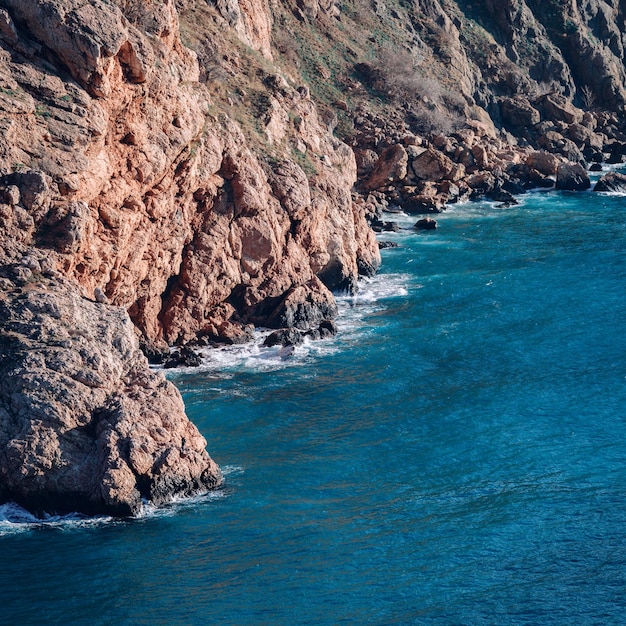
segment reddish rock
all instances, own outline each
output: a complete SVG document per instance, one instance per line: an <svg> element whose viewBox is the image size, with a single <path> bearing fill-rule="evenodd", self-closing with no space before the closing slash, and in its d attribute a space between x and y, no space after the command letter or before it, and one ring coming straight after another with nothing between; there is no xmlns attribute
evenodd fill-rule
<svg viewBox="0 0 626 626"><path fill-rule="evenodd" d="M366 190L375 190L395 182L403 180L407 176L408 155L406 150L402 144L395 144L382 152L377 162L375 163L371 172L364 184Z"/></svg>
<svg viewBox="0 0 626 626"><path fill-rule="evenodd" d="M205 451L205 440L185 416L182 399L174 386L148 368L145 357L141 354L132 324L123 309L91 302L79 295L74 286L59 277L46 276L23 265L6 266L0 305L3 331L0 335L0 502L12 500L34 512L61 513L76 511L94 514L137 515L144 500L159 505L175 497L201 493L221 484L221 472ZM34 266L36 257L27 264Z"/></svg>
<svg viewBox="0 0 626 626"><path fill-rule="evenodd" d="M541 107L545 118L555 121L562 121L568 124L578 124L583 120L584 112L574 106L566 98L559 94L549 94L544 96L537 101L537 106Z"/></svg>
<svg viewBox="0 0 626 626"><path fill-rule="evenodd" d="M455 164L443 153L431 147L429 147L412 158L410 162L410 172L415 179L419 181L432 181L437 182L449 178L455 171Z"/></svg>
<svg viewBox="0 0 626 626"><path fill-rule="evenodd" d="M533 152L528 155L526 159L526 165L531 168L536 170L545 176L552 175L556 175L557 170L561 160L555 155L543 151L541 152Z"/></svg>

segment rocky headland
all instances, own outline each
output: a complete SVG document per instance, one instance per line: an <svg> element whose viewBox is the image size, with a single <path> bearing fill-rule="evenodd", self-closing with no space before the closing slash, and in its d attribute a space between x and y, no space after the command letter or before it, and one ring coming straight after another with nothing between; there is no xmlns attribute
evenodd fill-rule
<svg viewBox="0 0 626 626"><path fill-rule="evenodd" d="M172 346L249 342L255 326L276 329L270 341L283 346L334 334L335 292L357 290L359 276L372 276L381 262L374 230L392 230L391 208L422 215L421 227L434 228L432 216L453 201L488 197L507 205L528 188L540 186L575 191L589 188L588 165L621 162L625 153L624 11L618 0L569 3L523 0L501 2L269 0L0 0L0 501L13 500L34 511L135 514L144 500L156 503L218 487L222 478L172 384L150 369L145 355L163 362ZM625 185L614 175L605 185Z"/></svg>

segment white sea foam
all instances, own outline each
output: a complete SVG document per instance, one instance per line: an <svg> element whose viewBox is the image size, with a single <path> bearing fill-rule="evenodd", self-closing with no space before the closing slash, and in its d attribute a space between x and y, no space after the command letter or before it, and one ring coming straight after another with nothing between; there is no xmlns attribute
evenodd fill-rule
<svg viewBox="0 0 626 626"><path fill-rule="evenodd" d="M221 466L222 473L225 479L229 476L234 476L239 475L245 473L245 468L242 466L231 465Z"/></svg>
<svg viewBox="0 0 626 626"><path fill-rule="evenodd" d="M165 505L157 507L144 500L140 511L134 518L117 518L109 516L89 516L78 513L71 513L63 515L49 515L45 514L40 518L16 504L11 502L0 505L0 537L8 535L47 529L54 529L62 531L69 531L96 527L106 525L129 523L129 521L173 516L182 509L193 507L227 497L227 492L223 488L193 496L175 497ZM225 478L224 485L228 487L228 476L234 476L245 472L242 466L226 466L221 469Z"/></svg>
<svg viewBox="0 0 626 626"><path fill-rule="evenodd" d="M391 298L406 297L408 293L409 275L403 274L378 274L371 278L362 279L359 283L359 291L354 295L341 295L336 297L339 313L337 320L338 336L327 339L311 341L306 337L301 345L285 347L278 346L266 347L263 343L272 330L266 329L256 329L254 336L254 341L246 344L202 348L198 351L202 358L202 363L199 367L163 370L169 378L191 374L219 374L220 379L240 371L270 372L303 365L337 352L344 341L363 325L364 318L384 306L384 301Z"/></svg>
<svg viewBox="0 0 626 626"><path fill-rule="evenodd" d="M222 488L216 490L191 496L175 496L167 503L158 507L146 501L143 502L140 512L132 519L141 520L156 518L170 517L175 515L182 510L192 508L224 498L227 494Z"/></svg>
<svg viewBox="0 0 626 626"><path fill-rule="evenodd" d="M10 502L0 505L0 537L5 535L31 531L46 528L53 528L63 530L68 530L93 527L118 521L114 518L107 516L90 517L77 513L72 513L64 515L44 515L41 519L35 516L15 503Z"/></svg>
<svg viewBox="0 0 626 626"><path fill-rule="evenodd" d="M360 288L356 294L337 297L339 312L337 320L338 334L337 343L351 343L359 338L366 330L367 318L382 310L390 300L404 298L408 295L410 288L419 288L419 284L411 286L411 277L407 274L399 273L395 274L378 274L370 278L362 279L359 284Z"/></svg>

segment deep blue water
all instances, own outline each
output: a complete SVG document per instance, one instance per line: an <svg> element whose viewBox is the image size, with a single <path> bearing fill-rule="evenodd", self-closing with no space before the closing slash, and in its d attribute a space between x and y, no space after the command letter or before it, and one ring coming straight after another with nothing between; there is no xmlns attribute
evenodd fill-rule
<svg viewBox="0 0 626 626"><path fill-rule="evenodd" d="M129 521L61 521L45 525L12 523L6 506L0 521L0 624L625 624L626 604L626 197L601 195L537 194L526 195L521 206L503 210L491 204L453 207L440 217L437 232L391 234L401 247L385 251L381 275L363 286L361 297L344 299L339 338L300 349L293 357L256 349L212 354L205 370L174 374L192 417L208 440L208 449L226 471L226 485L219 493Z"/></svg>

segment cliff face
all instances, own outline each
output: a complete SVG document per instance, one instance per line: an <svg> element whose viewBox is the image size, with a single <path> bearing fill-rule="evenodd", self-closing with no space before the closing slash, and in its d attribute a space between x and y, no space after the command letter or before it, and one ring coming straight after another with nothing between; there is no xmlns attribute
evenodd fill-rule
<svg viewBox="0 0 626 626"><path fill-rule="evenodd" d="M149 373L132 340L127 314L147 349L194 341L247 341L252 325L309 329L337 314L332 290L355 290L358 276L373 274L381 261L371 225L391 202L414 212L432 212L459 198L516 191L533 184L577 185L580 177L572 162L621 158L626 149L620 115L625 105L624 9L618 0L566 2L523 0L468 2L441 0L345 0L0 0L0 278L3 282L2 348L7 355L0 407L0 496L39 506L134 512L141 497L161 502L176 492L191 493L218 484L219 472L203 450L204 442L187 421L173 387ZM99 341L91 347L67 333L77 315L79 335ZM73 423L53 398L72 398ZM87 352L100 355L102 365L85 363ZM98 477L81 489L75 486L89 474ZM52 382L37 391L35 377ZM5 380L19 381L17 392ZM123 350L114 339L125 336Z"/></svg>
<svg viewBox="0 0 626 626"><path fill-rule="evenodd" d="M317 317L325 317L332 297L316 275L320 275L329 288L346 286L356 279L358 258L374 267L379 263L374 243L353 209L349 191L356 177L353 155L320 121L306 89L298 90L268 71L262 124L268 144L291 140L316 173L311 184L297 162L286 160L270 177L235 122L212 106L210 95L199 82L199 70L195 55L179 43L178 18L173 2L159 3L158 11L141 3L85 3L83 2L4 2L8 33L12 34L13 55L7 51L4 69L7 135L3 170L18 170L3 181L20 187L20 170L37 170L44 186L30 234L23 244L47 246L59 270L92 295L99 288L112 303L127 308L134 322L150 342L189 340L199 334L230 337L243 322L269 323L281 315L276 308L301 285L307 297L294 306L321 307ZM269 56L269 13L262 3L243 3L234 30ZM64 230L72 223L73 241L60 243L50 230ZM282 150L274 158L284 161Z"/></svg>

